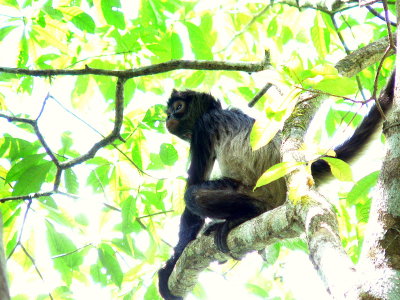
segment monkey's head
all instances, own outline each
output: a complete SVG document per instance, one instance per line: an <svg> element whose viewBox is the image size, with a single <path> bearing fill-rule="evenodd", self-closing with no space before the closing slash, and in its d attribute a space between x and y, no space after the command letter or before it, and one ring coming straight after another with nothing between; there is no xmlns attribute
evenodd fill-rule
<svg viewBox="0 0 400 300"><path fill-rule="evenodd" d="M169 132L184 140L189 141L191 140L193 129L198 119L204 114L213 109L221 109L221 103L209 94L197 92L190 90L182 91L178 91L174 89L167 103L167 111L166 126Z"/></svg>

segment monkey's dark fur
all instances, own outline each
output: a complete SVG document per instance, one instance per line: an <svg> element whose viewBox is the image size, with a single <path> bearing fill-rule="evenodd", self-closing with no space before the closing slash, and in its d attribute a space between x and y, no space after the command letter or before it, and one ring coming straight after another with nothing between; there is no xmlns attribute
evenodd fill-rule
<svg viewBox="0 0 400 300"><path fill-rule="evenodd" d="M213 228L216 232L216 243L219 249L225 252L229 251L226 244L226 238L229 230L243 222L280 205L285 201L287 189L283 178L252 191L257 179L270 167L280 162L280 137L279 133L267 145L253 152L249 144L249 133L255 120L237 109L222 109L220 102L209 94L190 91L178 91L174 90L167 104L168 108L167 127L170 132L185 140L190 142L191 163L188 171L187 188L185 198L186 207L181 217L178 243L174 249L174 254L159 272L159 287L162 298L170 300L179 300L183 298L172 295L168 287L168 280L177 260L188 243L194 239L204 224L205 217L226 220ZM378 108L374 105L351 137L346 141L334 149L337 158L348 161L357 155L368 142L379 126L382 118ZM391 107L393 99L394 77L393 73L379 98L380 107L385 113ZM329 165L323 160L318 160L311 165L312 174L316 181L330 173ZM215 180L208 180L216 159L221 170L222 178Z"/></svg>

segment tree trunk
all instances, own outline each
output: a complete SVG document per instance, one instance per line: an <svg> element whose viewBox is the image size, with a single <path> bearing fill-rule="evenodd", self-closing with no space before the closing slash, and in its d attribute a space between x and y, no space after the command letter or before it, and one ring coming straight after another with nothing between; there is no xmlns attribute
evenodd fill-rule
<svg viewBox="0 0 400 300"><path fill-rule="evenodd" d="M391 300L400 299L400 183L400 91L400 72L396 71L395 96L392 112L388 115L383 127L383 131L386 137L385 155L377 188L371 205L370 216L363 249L359 266L363 276L364 292L364 299L380 299ZM400 57L397 55L396 62L397 70L400 65ZM399 36L397 36L397 48L400 47L399 42Z"/></svg>

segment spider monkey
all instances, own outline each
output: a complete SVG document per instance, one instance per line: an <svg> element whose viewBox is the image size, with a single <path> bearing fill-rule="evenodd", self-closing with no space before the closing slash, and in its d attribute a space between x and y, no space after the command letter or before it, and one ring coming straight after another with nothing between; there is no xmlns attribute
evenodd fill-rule
<svg viewBox="0 0 400 300"><path fill-rule="evenodd" d="M249 142L249 135L255 120L236 108L223 109L220 102L211 95L190 90L182 91L173 91L167 103L167 113L166 126L169 132L190 143L191 162L188 172L187 187L184 197L186 207L181 217L178 243L174 249L174 254L159 271L159 290L163 298L169 300L180 300L184 298L172 295L168 287L168 279L177 261L187 244L195 238L204 224L204 218L221 219L225 222L218 223L205 232L215 231L215 242L218 248L225 253L229 252L226 242L228 232L236 226L284 203L286 196L287 188L283 178L274 181L253 191L257 179L270 167L280 162L280 149L281 141L279 133L266 145L254 152L251 148ZM382 117L376 105L374 105L350 138L334 149L337 158L348 161L355 157L369 141L372 135L378 128ZM394 78L394 72L378 99L383 112L388 111L393 102ZM316 181L330 173L330 166L323 160L317 160L311 165L312 175ZM218 179L213 180L209 178L215 161L218 161L222 176Z"/></svg>

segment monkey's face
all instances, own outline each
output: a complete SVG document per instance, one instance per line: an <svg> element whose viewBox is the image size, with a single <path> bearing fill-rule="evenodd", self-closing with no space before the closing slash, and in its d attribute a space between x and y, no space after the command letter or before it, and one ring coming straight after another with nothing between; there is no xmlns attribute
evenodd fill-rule
<svg viewBox="0 0 400 300"><path fill-rule="evenodd" d="M167 111L166 126L169 132L185 140L190 141L192 132L193 123L190 119L188 115L188 102L178 99L169 104Z"/></svg>

